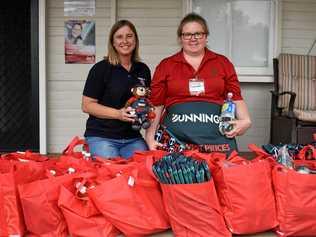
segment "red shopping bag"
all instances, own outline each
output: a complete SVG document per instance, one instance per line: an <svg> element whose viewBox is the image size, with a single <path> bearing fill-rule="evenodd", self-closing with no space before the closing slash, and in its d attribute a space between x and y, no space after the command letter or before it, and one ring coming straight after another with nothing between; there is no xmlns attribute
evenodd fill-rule
<svg viewBox="0 0 316 237"><path fill-rule="evenodd" d="M73 237L79 236L82 237L86 236L87 237L105 237L103 236L113 237L117 236L119 233L117 229L105 218L95 206L91 200L87 195L88 189L95 185L93 179L76 178L72 181L73 185L69 187L63 186L61 188L58 203L66 220L69 232Z"/></svg>
<svg viewBox="0 0 316 237"><path fill-rule="evenodd" d="M177 236L193 236L197 237L208 236L219 236L223 237L227 236L231 236L231 234L226 227L218 200L213 180L207 181L209 182L190 184L161 184L163 196L164 205L168 215L173 232ZM147 157L146 164L148 171L152 177L155 177L152 170L152 166L154 162L162 158L167 153L160 153L150 157ZM184 153L187 156L191 156L196 159L201 159L209 162L210 156L206 157L206 154L199 153L198 151L189 151Z"/></svg>
<svg viewBox="0 0 316 237"><path fill-rule="evenodd" d="M212 180L204 183L188 184L161 184L163 193L163 199L165 207L169 217L173 232L177 236L189 236L200 237L219 236L223 237L227 236L231 236L231 233L227 230L220 208L213 181Z"/></svg>
<svg viewBox="0 0 316 237"><path fill-rule="evenodd" d="M72 184L72 179L78 175L76 174L69 174L56 177L50 177L46 179L39 180L29 183L18 186L20 198L23 210L25 222L28 231L35 235L42 236L67 236L67 226L64 218L57 204L61 185L65 185L67 187Z"/></svg>
<svg viewBox="0 0 316 237"><path fill-rule="evenodd" d="M156 181L143 180L138 177L138 171L137 168L132 170L129 169L115 177L104 182L95 188L90 190L88 194L102 214L118 229L126 236L140 236L147 235L162 231L169 228L168 218L164 210L161 194L158 184Z"/></svg>
<svg viewBox="0 0 316 237"><path fill-rule="evenodd" d="M32 182L38 179L42 179L46 177L45 170L45 163L50 161L40 162L36 162L32 160L25 160L21 161L17 159L0 159L0 169L2 174L0 176L0 200L1 198L0 205L0 216L3 216L0 226L0 236L7 236L6 234L2 235L3 232L12 233L23 234L25 229L24 218L18 193L17 189L17 185ZM4 224L7 227L3 227Z"/></svg>
<svg viewBox="0 0 316 237"><path fill-rule="evenodd" d="M0 163L0 236L23 236L25 231L25 227L23 219L23 215L19 201L16 187L14 177L12 164L8 162L4 162L3 159Z"/></svg>
<svg viewBox="0 0 316 237"><path fill-rule="evenodd" d="M273 181L277 205L277 216L279 224L276 233L280 236L284 237L289 236L316 236L316 174L302 174L290 169L288 169L280 165L276 165L273 170Z"/></svg>
<svg viewBox="0 0 316 237"><path fill-rule="evenodd" d="M216 167L213 171L214 179L220 202L228 229L235 234L249 234L261 232L271 229L277 226L275 199L272 186L271 171L271 164L267 159L263 160L260 158L249 161L241 157L234 151L227 161L222 159L217 161Z"/></svg>

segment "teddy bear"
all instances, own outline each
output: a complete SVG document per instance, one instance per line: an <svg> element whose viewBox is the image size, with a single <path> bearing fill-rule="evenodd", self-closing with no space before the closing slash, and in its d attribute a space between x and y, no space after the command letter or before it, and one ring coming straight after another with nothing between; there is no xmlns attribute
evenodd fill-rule
<svg viewBox="0 0 316 237"><path fill-rule="evenodd" d="M130 114L136 115L135 121L132 124L132 129L135 130L140 130L141 128L146 129L150 127L151 123L151 121L155 118L154 107L150 102L148 98L150 91L145 85L141 84L136 84L131 90L131 91L133 95L126 103L125 107L131 107L135 110Z"/></svg>

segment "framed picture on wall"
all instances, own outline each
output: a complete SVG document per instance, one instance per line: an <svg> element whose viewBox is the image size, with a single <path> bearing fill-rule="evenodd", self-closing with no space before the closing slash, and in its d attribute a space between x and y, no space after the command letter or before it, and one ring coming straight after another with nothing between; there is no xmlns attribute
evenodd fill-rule
<svg viewBox="0 0 316 237"><path fill-rule="evenodd" d="M65 64L72 63L87 64L91 64L95 63L95 21L79 20L69 20L65 22L64 32L65 43L64 48L65 46Z"/></svg>

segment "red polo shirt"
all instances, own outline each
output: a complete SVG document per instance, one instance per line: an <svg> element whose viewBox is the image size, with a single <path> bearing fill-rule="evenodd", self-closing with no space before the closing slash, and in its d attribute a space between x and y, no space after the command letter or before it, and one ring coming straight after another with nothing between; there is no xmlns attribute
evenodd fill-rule
<svg viewBox="0 0 316 237"><path fill-rule="evenodd" d="M233 100L242 100L239 82L233 65L225 56L218 54L206 49L204 57L198 70L196 72L194 69L185 59L182 51L161 61L155 71L151 85L151 100L154 106L164 105L167 107L176 103L190 102L195 101L203 101L216 103L221 105L226 98L228 92L233 92ZM204 80L205 94L200 96L191 96L189 90L189 80L196 77Z"/></svg>

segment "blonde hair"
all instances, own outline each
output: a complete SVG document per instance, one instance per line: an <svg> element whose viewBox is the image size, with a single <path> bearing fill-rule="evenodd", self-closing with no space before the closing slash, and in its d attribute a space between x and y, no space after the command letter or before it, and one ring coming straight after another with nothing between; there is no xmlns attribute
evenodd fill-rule
<svg viewBox="0 0 316 237"><path fill-rule="evenodd" d="M206 35L209 35L209 31L206 20L201 16L195 13L189 13L182 19L179 25L177 31L177 35L179 39L181 37L183 32L182 32L184 25L191 22L195 22L199 23L202 27Z"/></svg>
<svg viewBox="0 0 316 237"><path fill-rule="evenodd" d="M120 63L120 59L118 54L116 50L113 45L114 38L114 34L121 28L125 26L127 26L131 29L135 36L136 44L132 54L132 61L140 61L139 52L139 41L138 34L137 34L135 26L129 21L127 20L120 20L113 25L110 31L108 42L108 55L104 58L108 60L110 64L115 65L119 64Z"/></svg>

